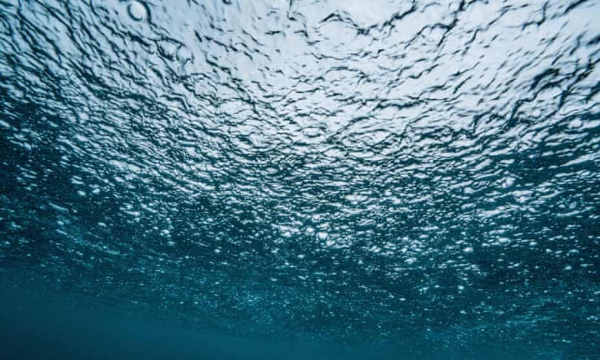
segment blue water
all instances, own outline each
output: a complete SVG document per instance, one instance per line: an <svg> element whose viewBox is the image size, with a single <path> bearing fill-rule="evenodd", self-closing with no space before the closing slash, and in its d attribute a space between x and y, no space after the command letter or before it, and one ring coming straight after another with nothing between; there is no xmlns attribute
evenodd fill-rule
<svg viewBox="0 0 600 360"><path fill-rule="evenodd" d="M0 358L14 359L559 359L600 359L600 2L593 0L500 1L284 0L85 0L0 0Z"/></svg>

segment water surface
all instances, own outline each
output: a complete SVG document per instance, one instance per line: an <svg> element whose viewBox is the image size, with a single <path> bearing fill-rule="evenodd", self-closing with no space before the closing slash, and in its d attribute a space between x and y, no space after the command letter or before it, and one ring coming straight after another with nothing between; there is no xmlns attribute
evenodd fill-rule
<svg viewBox="0 0 600 360"><path fill-rule="evenodd" d="M159 338L169 336L164 349L185 348L172 358L309 358L326 346L325 358L349 357L338 349L356 349L358 358L439 359L598 359L600 344L600 1L509 1L263 0L116 1L0 0L0 274L5 334L22 332L23 347L4 335L2 342L13 344L14 358L32 357L22 350L46 343L64 357L144 358ZM247 341L247 351L217 355L209 349L235 347ZM94 333L81 330L79 323L95 323L98 318L109 319ZM106 349L129 343L133 350L104 356ZM48 324L49 332L32 332L38 324ZM63 353L77 342L82 353ZM111 326L119 336L102 336Z"/></svg>

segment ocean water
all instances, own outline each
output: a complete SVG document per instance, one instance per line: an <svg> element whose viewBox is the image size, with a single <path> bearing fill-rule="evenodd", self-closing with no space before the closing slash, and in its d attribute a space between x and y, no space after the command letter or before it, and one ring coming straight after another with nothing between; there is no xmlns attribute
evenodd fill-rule
<svg viewBox="0 0 600 360"><path fill-rule="evenodd" d="M0 359L600 359L600 0L455 1L409 0L0 0Z"/></svg>

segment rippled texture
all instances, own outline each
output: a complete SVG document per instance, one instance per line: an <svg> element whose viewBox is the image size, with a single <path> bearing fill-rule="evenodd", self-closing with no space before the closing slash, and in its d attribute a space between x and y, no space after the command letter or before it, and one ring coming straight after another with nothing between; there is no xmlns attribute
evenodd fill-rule
<svg viewBox="0 0 600 360"><path fill-rule="evenodd" d="M12 286L29 282L86 300L181 321L193 327L250 337L378 344L407 351L410 359L430 352L460 359L465 351L500 349L515 359L593 359L600 353L600 20L600 2L594 1L298 1L33 1L0 0L0 278Z"/></svg>

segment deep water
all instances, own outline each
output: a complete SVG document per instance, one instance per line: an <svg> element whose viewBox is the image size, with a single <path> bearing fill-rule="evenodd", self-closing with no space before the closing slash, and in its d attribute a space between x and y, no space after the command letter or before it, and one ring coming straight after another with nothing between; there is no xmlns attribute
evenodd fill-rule
<svg viewBox="0 0 600 360"><path fill-rule="evenodd" d="M600 359L600 0L455 1L325 0L0 0L0 359L368 359Z"/></svg>

